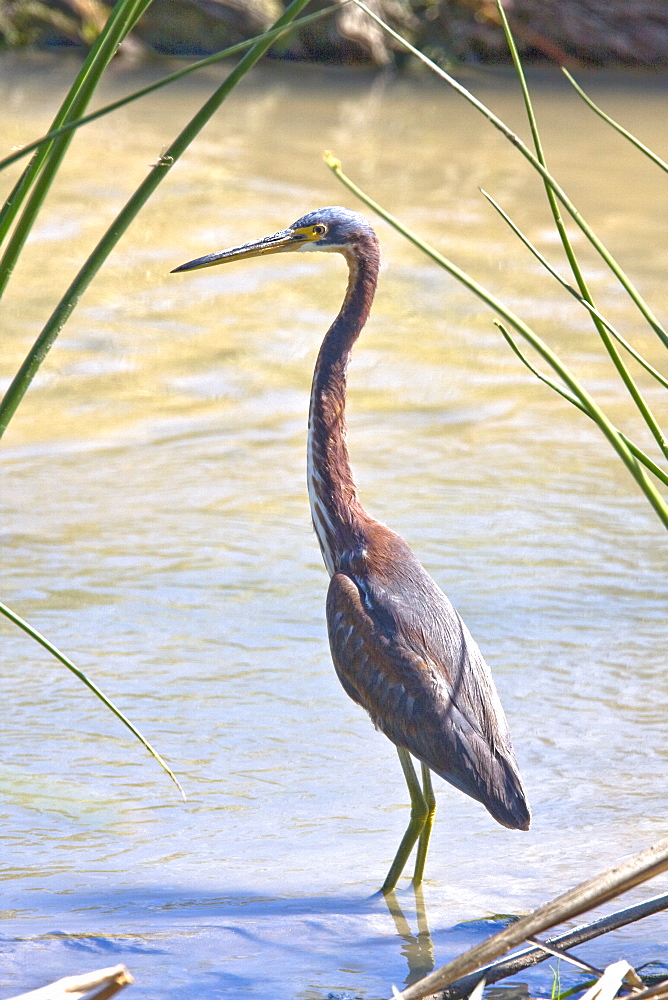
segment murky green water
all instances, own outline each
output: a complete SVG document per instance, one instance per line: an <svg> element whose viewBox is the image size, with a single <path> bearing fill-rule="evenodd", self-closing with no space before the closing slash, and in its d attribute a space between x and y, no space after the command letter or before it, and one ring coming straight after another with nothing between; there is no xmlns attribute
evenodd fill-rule
<svg viewBox="0 0 668 1000"><path fill-rule="evenodd" d="M308 390L317 346L344 293L345 265L327 255L302 255L173 277L168 270L191 257L273 231L323 203L356 206L322 164L322 149L332 148L373 195L509 301L559 348L626 426L631 417L583 313L544 281L477 192L482 185L559 261L539 188L505 142L453 96L429 82L268 66L237 93L174 170L88 291L26 398L3 442L3 599L72 656L128 714L169 760L189 793L185 806L155 765L77 681L7 623L3 626L2 859L5 875L0 960L6 994L75 972L125 961L137 978L136 998L384 996L430 960L428 947L399 934L382 899L375 897L406 822L406 792L394 749L342 693L331 667L324 628L326 576L310 526L304 470ZM349 446L368 510L403 534L460 609L493 668L529 793L535 819L528 835L503 830L476 804L439 782L439 811L427 867L426 905L437 966L490 932L489 916L529 909L666 834L665 534L597 431L524 373L477 302L380 223L384 263L376 305L350 369ZM94 125L77 142L2 306L2 377L7 381L95 240L219 75L213 72ZM660 314L666 313L666 181L582 108L556 76L537 80L537 102L553 167ZM0 64L0 130L4 150L45 130L73 68L37 59ZM665 155L668 144L666 93L652 78L607 77L588 81L596 97ZM666 958L666 918L660 915L580 951L597 966L622 956L637 964ZM598 261L585 253L588 273L614 321L655 357L653 342ZM466 81L518 129L523 121L513 86L504 75L481 71ZM553 973L545 966L521 980L549 997ZM108 97L139 84L138 74L118 69ZM398 894L415 935L414 897L408 888ZM639 899L665 888L665 878L626 897Z"/></svg>

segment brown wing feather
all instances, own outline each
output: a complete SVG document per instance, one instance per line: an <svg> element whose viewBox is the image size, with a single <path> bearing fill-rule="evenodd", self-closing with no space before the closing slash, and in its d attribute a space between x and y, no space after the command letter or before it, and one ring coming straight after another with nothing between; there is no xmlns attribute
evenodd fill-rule
<svg viewBox="0 0 668 1000"><path fill-rule="evenodd" d="M530 818L526 800L496 693L487 667L458 615L451 609L460 628L458 664L439 662L424 647L428 644L410 628L397 627L397 607L385 608L377 593L362 588L347 573L335 573L331 579L327 599L327 619L331 651L337 674L348 695L368 712L375 726L397 745L405 748L447 781L484 804L497 821L512 828L528 828ZM469 650L478 654L473 664L469 660Z"/></svg>

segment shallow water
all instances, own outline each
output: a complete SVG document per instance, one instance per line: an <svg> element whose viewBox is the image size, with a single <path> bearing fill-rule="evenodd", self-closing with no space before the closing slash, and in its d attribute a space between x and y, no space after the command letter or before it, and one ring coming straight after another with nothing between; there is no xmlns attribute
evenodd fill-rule
<svg viewBox="0 0 668 1000"><path fill-rule="evenodd" d="M458 99L429 81L269 65L244 84L175 168L83 298L2 442L4 600L65 651L118 703L175 768L189 796L185 805L158 767L76 680L7 622L3 627L2 842L4 881L0 966L6 995L79 971L125 962L137 977L136 998L381 996L492 932L492 915L523 912L666 834L665 534L598 432L522 370L478 302L379 222L384 264L376 304L350 370L349 440L366 508L404 535L457 606L491 662L535 816L528 835L500 829L479 805L438 781L439 810L427 866L425 896L432 948L418 930L412 891L398 893L411 929L396 925L377 891L407 822L406 793L394 749L340 689L329 659L324 623L326 576L310 525L304 471L309 378L320 338L337 309L345 282L344 264L322 254L249 262L192 275L169 275L170 268L203 253L274 231L321 204L357 206L322 164L321 151L330 147L371 194L514 305L580 372L627 428L633 417L582 313L544 279L479 196L482 185L559 261L538 185L504 141ZM94 125L79 139L16 272L2 310L4 385L87 253L156 157L221 76L212 71ZM536 98L553 169L661 316L666 313L665 179L591 116L552 75L536 78ZM7 149L45 130L74 67L31 58L0 63L0 134ZM665 156L668 143L665 87L650 76L584 77L594 96ZM599 967L621 956L636 964L667 960L666 917L661 914L579 950ZM655 344L599 262L585 252L586 271L613 320L655 358ZM506 74L480 70L464 80L516 128L524 127L514 86ZM521 977L534 994L550 996L554 975L547 965ZM108 98L144 82L121 67L108 85ZM628 903L666 889L665 877L624 897ZM581 980L562 968L562 985ZM581 168L595 149L595 168Z"/></svg>

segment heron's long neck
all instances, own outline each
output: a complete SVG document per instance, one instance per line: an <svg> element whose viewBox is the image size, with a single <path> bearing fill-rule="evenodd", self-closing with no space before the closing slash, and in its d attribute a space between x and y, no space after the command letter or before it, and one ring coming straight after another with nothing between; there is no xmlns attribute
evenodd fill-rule
<svg viewBox="0 0 668 1000"><path fill-rule="evenodd" d="M311 396L308 436L308 489L313 522L325 563L330 575L338 571L343 557L363 544L363 528L367 516L358 500L350 466L346 440L345 404L346 400L346 374L351 350L361 331L368 316L376 287L379 264L378 243L371 237L346 255L349 267L349 280L347 292L339 314L324 338L315 367Z"/></svg>

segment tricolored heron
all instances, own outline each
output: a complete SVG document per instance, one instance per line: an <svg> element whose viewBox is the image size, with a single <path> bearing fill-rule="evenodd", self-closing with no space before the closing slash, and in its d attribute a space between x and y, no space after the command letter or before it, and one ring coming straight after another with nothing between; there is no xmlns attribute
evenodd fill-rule
<svg viewBox="0 0 668 1000"><path fill-rule="evenodd" d="M363 216L342 207L328 207L309 213L284 230L259 240L199 258L174 269L187 271L247 258L286 252L321 251L343 253L349 268L349 282L341 310L323 339L313 376L308 431L308 488L313 524L330 578L326 609L331 654L337 674L347 694L367 711L376 727L396 745L411 800L411 818L382 888L384 894L394 889L414 845L418 844L413 884L421 883L436 804L431 781L431 770L479 802L506 828L528 830L530 813L502 708L488 667L462 619L401 537L371 517L359 502L349 463L345 423L346 376L351 350L369 315L379 272L379 248L375 233ZM422 788L410 756L421 763Z"/></svg>

